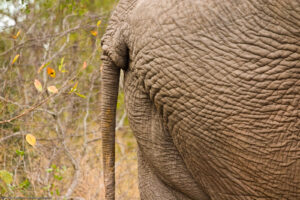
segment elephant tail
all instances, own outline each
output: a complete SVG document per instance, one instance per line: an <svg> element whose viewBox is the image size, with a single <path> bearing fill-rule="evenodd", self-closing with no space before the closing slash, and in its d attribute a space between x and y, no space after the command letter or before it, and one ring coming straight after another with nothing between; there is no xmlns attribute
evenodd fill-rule
<svg viewBox="0 0 300 200"><path fill-rule="evenodd" d="M116 109L118 93L119 81L120 72L120 68L115 65L107 56L102 56L103 63L101 77L102 81L101 92L101 119L100 128L102 135L102 141L103 163L103 170L105 193L105 200L115 200L115 135L116 113Z"/></svg>

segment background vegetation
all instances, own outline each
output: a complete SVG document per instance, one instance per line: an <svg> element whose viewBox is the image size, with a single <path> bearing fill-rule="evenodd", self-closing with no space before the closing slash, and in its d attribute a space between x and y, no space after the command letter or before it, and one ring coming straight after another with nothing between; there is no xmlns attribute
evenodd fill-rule
<svg viewBox="0 0 300 200"><path fill-rule="evenodd" d="M102 171L101 160L101 134L99 130L99 121L100 77L101 55L100 39L105 29L110 12L117 2L112 0L0 0L0 196L21 197L51 197L51 199L103 199ZM117 159L117 199L138 199L137 184L136 143L129 129L121 93L118 106Z"/></svg>

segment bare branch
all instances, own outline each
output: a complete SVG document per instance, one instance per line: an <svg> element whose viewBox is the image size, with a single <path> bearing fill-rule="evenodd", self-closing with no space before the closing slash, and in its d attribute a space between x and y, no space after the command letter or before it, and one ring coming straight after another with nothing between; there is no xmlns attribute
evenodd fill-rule
<svg viewBox="0 0 300 200"><path fill-rule="evenodd" d="M4 142L6 140L11 138L12 137L25 135L20 132L16 132L12 134L2 138L0 138L0 143Z"/></svg>

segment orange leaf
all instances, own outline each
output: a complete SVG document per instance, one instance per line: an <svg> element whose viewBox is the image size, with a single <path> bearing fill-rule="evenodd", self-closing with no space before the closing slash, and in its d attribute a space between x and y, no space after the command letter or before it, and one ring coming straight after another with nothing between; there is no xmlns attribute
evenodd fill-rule
<svg viewBox="0 0 300 200"><path fill-rule="evenodd" d="M35 79L34 84L36 89L40 92L42 92L42 85L39 80Z"/></svg>
<svg viewBox="0 0 300 200"><path fill-rule="evenodd" d="M58 89L54 86L50 86L46 88L48 89L47 90L51 93L58 93Z"/></svg>
<svg viewBox="0 0 300 200"><path fill-rule="evenodd" d="M55 70L52 68L48 67L47 69L47 73L48 73L50 77L55 78L56 76Z"/></svg>
<svg viewBox="0 0 300 200"><path fill-rule="evenodd" d="M14 58L11 64L13 65L18 59L20 55L18 53Z"/></svg>
<svg viewBox="0 0 300 200"><path fill-rule="evenodd" d="M13 39L17 39L21 32L21 30L19 30L16 35L13 35L12 37Z"/></svg>
<svg viewBox="0 0 300 200"><path fill-rule="evenodd" d="M97 36L98 32L93 30L92 29L91 33L93 36Z"/></svg>

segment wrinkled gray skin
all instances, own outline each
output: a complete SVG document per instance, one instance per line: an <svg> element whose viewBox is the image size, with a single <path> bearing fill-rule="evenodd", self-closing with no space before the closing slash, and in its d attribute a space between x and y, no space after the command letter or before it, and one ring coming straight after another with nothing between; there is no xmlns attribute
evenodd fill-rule
<svg viewBox="0 0 300 200"><path fill-rule="evenodd" d="M102 41L104 64L102 74L102 124L106 195L107 200L114 199L114 138L115 112L120 68L125 72L124 90L129 121L138 143L139 187L141 199L162 200L185 199L245 200L264 199L274 200L290 199L300 199L300 0L134 0L121 0L112 16L106 33Z"/></svg>

